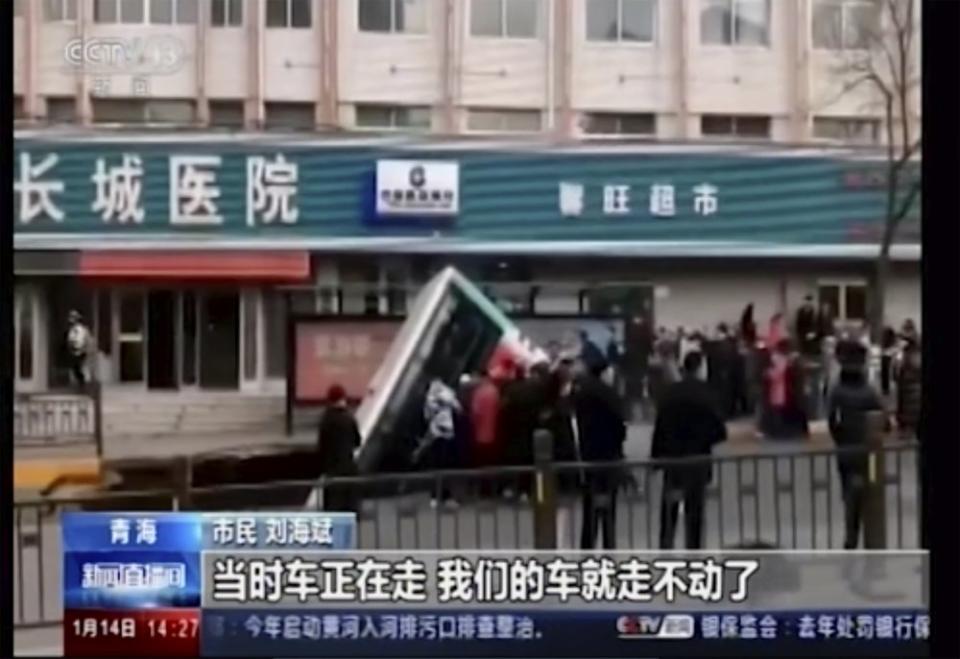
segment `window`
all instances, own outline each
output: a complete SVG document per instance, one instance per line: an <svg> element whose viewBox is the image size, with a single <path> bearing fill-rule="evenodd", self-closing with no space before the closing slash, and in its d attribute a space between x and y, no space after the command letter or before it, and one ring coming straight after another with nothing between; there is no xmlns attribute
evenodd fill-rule
<svg viewBox="0 0 960 659"><path fill-rule="evenodd" d="M145 372L144 363L144 350L145 310L144 298L142 293L124 292L119 294L119 326L118 345L119 351L118 360L119 364L118 373L120 382L143 382Z"/></svg>
<svg viewBox="0 0 960 659"><path fill-rule="evenodd" d="M197 381L198 324L197 309L198 305L196 294L191 290L184 290L182 300L182 346L181 377L184 385L194 385Z"/></svg>
<svg viewBox="0 0 960 659"><path fill-rule="evenodd" d="M881 122L877 119L843 118L829 117L814 117L813 122L813 134L814 138L853 144L871 145L880 143Z"/></svg>
<svg viewBox="0 0 960 659"><path fill-rule="evenodd" d="M92 100L94 123L169 124L192 124L195 120L195 106L192 100L174 100L112 99L96 98Z"/></svg>
<svg viewBox="0 0 960 659"><path fill-rule="evenodd" d="M602 113L592 113L585 116L584 132L593 135L637 135L652 136L656 134L656 118L654 114L624 114Z"/></svg>
<svg viewBox="0 0 960 659"><path fill-rule="evenodd" d="M44 20L49 22L74 21L77 19L77 0L44 0L43 9Z"/></svg>
<svg viewBox="0 0 960 659"><path fill-rule="evenodd" d="M149 21L153 24L171 25L176 24L195 24L197 20L197 0L149 0L150 10Z"/></svg>
<svg viewBox="0 0 960 659"><path fill-rule="evenodd" d="M587 39L591 41L622 41L651 43L654 39L655 25L655 0L587 0Z"/></svg>
<svg viewBox="0 0 960 659"><path fill-rule="evenodd" d="M311 0L267 0L266 11L266 26L272 28L310 28L312 24Z"/></svg>
<svg viewBox="0 0 960 659"><path fill-rule="evenodd" d="M858 323L866 320L868 312L868 303L867 286L863 283L821 283L818 288L818 294L820 305L827 304L837 320L843 323Z"/></svg>
<svg viewBox="0 0 960 659"><path fill-rule="evenodd" d="M15 290L15 319L17 378L24 380L32 380L34 373L34 355L33 351L34 341L34 294L28 290Z"/></svg>
<svg viewBox="0 0 960 659"><path fill-rule="evenodd" d="M356 126L364 128L379 128L396 129L400 128L429 129L431 121L431 112L429 107L414 107L371 105L358 105L356 107Z"/></svg>
<svg viewBox="0 0 960 659"><path fill-rule="evenodd" d="M112 320L113 316L113 295L111 289L101 289L96 292L96 327L95 334L97 341L99 351L108 356L112 354L113 334Z"/></svg>
<svg viewBox="0 0 960 659"><path fill-rule="evenodd" d="M244 102L239 100L217 100L209 102L209 119L210 125L216 127L239 128L243 127L244 123Z"/></svg>
<svg viewBox="0 0 960 659"><path fill-rule="evenodd" d="M243 6L244 0L212 0L211 9L211 26L216 27L234 27L243 25Z"/></svg>
<svg viewBox="0 0 960 659"><path fill-rule="evenodd" d="M94 22L109 24L111 23L140 24L146 22L163 25L180 24L195 24L197 20L197 0L94 0ZM55 15L63 15L67 8L50 7L49 10ZM74 12L67 20L74 20L76 16L76 7L69 8ZM48 4L59 4L58 0L48 0ZM54 18L49 20L66 20L63 18Z"/></svg>
<svg viewBox="0 0 960 659"><path fill-rule="evenodd" d="M145 11L144 0L94 0L94 22L99 23L116 23L141 24L145 22L146 15Z"/></svg>
<svg viewBox="0 0 960 659"><path fill-rule="evenodd" d="M879 10L876 2L868 0L817 0L814 6L812 23L813 43L815 48L834 50L865 50L869 48L871 38L877 31L879 24Z"/></svg>
<svg viewBox="0 0 960 659"><path fill-rule="evenodd" d="M251 290L244 290L241 297L242 304L243 358L243 379L247 381L256 381L258 374L258 351L257 340L258 312L259 308L257 291Z"/></svg>
<svg viewBox="0 0 960 659"><path fill-rule="evenodd" d="M267 102L265 106L266 129L289 130L313 130L315 126L315 107L313 103L280 102Z"/></svg>
<svg viewBox="0 0 960 659"><path fill-rule="evenodd" d="M770 118L765 116L740 116L718 115L702 115L701 120L701 135L712 137L740 137L770 139Z"/></svg>
<svg viewBox="0 0 960 659"><path fill-rule="evenodd" d="M865 321L867 318L867 289L865 285L848 285L844 287L844 318L848 321Z"/></svg>
<svg viewBox="0 0 960 659"><path fill-rule="evenodd" d="M703 0L701 15L701 42L708 45L744 45L761 46L769 44L770 0Z"/></svg>
<svg viewBox="0 0 960 659"><path fill-rule="evenodd" d="M24 100L22 96L13 96L13 114L15 120L21 120L26 118L24 104Z"/></svg>
<svg viewBox="0 0 960 659"><path fill-rule="evenodd" d="M539 0L471 0L471 32L472 36L488 37L533 38L538 35Z"/></svg>
<svg viewBox="0 0 960 659"><path fill-rule="evenodd" d="M71 97L46 97L46 117L48 122L53 123L73 123L76 119L76 100Z"/></svg>
<svg viewBox="0 0 960 659"><path fill-rule="evenodd" d="M476 131L507 132L537 132L541 130L541 112L533 110L470 110L468 116L468 129Z"/></svg>
<svg viewBox="0 0 960 659"><path fill-rule="evenodd" d="M323 287L316 290L314 300L316 313L323 314L336 314L339 307L339 291L335 288L327 287Z"/></svg>
<svg viewBox="0 0 960 659"><path fill-rule="evenodd" d="M383 281L386 312L389 315L401 316L407 313L407 291L409 279L409 268L406 264L392 263L381 267Z"/></svg>
<svg viewBox="0 0 960 659"><path fill-rule="evenodd" d="M358 22L360 31L394 33L426 33L427 7L426 0L358 0Z"/></svg>
<svg viewBox="0 0 960 659"><path fill-rule="evenodd" d="M267 378L282 378L286 376L287 328L286 294L283 290L266 289L262 291L265 329L265 373Z"/></svg>

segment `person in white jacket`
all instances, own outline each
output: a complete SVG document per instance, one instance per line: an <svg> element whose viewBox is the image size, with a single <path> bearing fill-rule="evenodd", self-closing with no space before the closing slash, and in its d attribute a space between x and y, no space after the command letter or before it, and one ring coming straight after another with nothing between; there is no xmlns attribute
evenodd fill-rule
<svg viewBox="0 0 960 659"><path fill-rule="evenodd" d="M450 469L453 465L455 434L455 415L460 414L462 409L455 391L437 377L431 382L426 395L424 406L424 417L427 427L426 435L417 449L416 462L424 451L429 451L432 457L431 466L436 469ZM445 504L452 507L456 505L448 484L443 484L441 496ZM430 505L436 506L437 502L434 497Z"/></svg>

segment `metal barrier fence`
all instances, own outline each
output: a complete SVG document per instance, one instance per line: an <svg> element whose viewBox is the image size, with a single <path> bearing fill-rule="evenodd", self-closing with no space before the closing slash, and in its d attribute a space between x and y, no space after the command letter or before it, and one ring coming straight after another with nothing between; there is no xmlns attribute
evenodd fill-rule
<svg viewBox="0 0 960 659"><path fill-rule="evenodd" d="M533 468L507 468L362 476L323 480L324 492L347 492L358 501L358 545L361 549L578 548L583 516L583 477L598 470L610 473L610 466L575 464L540 466ZM841 451L826 450L713 457L713 481L706 491L704 549L763 544L782 549L817 550L842 548L844 529L844 507L836 463ZM62 619L59 515L65 510L176 510L301 511L316 481L192 488L134 493L113 493L86 499L44 500L14 503L15 627L54 625ZM911 549L920 548L918 451L916 443L903 443L871 451L868 495L873 498L865 513L865 547ZM658 549L662 479L661 464L642 462L617 464L618 471L630 476L615 499L616 548ZM685 460L672 466L704 461ZM684 546L680 529L677 546Z"/></svg>
<svg viewBox="0 0 960 659"><path fill-rule="evenodd" d="M103 443L102 391L100 383L92 383L79 390L20 393L15 394L13 421L15 447L59 447L76 444L91 444L96 447L97 457L102 456Z"/></svg>

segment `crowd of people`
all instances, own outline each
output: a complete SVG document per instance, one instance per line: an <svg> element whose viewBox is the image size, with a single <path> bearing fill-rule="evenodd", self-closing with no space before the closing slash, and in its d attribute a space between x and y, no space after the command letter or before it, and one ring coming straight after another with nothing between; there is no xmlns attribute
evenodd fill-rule
<svg viewBox="0 0 960 659"><path fill-rule="evenodd" d="M633 346L597 346L583 333L579 349L565 352L549 351L549 358L525 368L507 357L497 357L485 373L464 374L456 384L433 378L423 396L422 430L411 440L411 467L423 469L481 468L532 465L536 431L549 430L556 463L595 463L560 473L560 489L579 493L582 503L581 548L594 549L599 535L605 548L614 548L617 493L631 480L624 470L609 466L624 459L630 392L636 390L656 414L650 456L662 469L664 486L661 501L660 545L671 549L682 503L687 548L701 547L704 493L713 476L707 459L694 464L672 464L671 460L709 456L714 446L727 438L727 420L754 414L760 435L774 439L806 436L810 419L827 417L829 430L838 446L863 442L862 412L885 410L903 433L915 432L919 420L920 390L919 336L912 321L906 321L899 332L885 332L877 367L871 369L871 347L866 334L838 331L826 306L817 311L808 297L789 329L782 313L771 318L765 333L759 332L749 305L735 330L721 323L713 333L660 330L649 337L640 386L622 371ZM320 424L320 452L331 454L322 461L327 475L355 475L352 454L360 439L340 387L330 393L331 409ZM861 463L842 458L838 464L847 504L848 545L855 546L860 515L857 495ZM523 499L531 495L530 477L487 479L481 495ZM432 501L433 506L458 506L458 487L448 482ZM356 502L337 500L328 502L347 510Z"/></svg>
<svg viewBox="0 0 960 659"><path fill-rule="evenodd" d="M790 328L783 313L777 313L770 319L765 331L760 331L754 318L753 305L748 305L736 327L721 322L713 332L659 329L649 341L650 357L643 376L642 401L644 408L652 413L665 388L681 379L681 365L686 354L696 350L705 356L699 376L709 384L725 420L755 417L758 435L769 439L794 439L809 436L809 422L825 417L829 392L838 384L842 365L854 350L867 349L867 382L879 389L893 425L906 437L915 436L920 410L920 338L914 321L907 319L898 331L891 327L885 329L881 340L874 346L866 329L852 329L838 326L827 304L816 310L811 296L806 297Z"/></svg>

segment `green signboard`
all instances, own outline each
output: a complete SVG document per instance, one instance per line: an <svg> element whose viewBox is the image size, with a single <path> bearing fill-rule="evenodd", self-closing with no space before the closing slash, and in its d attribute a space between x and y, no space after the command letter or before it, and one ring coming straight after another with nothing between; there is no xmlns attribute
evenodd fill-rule
<svg viewBox="0 0 960 659"><path fill-rule="evenodd" d="M640 243L727 242L796 245L841 245L876 241L883 223L886 190L869 176L878 162L784 152L700 151L661 148L541 150L378 146L282 140L228 140L213 135L210 139L63 140L23 138L15 140L14 219L18 245L32 238L61 239L65 249L70 237L111 241L172 239L268 243L298 241L313 247L328 239L381 237L447 239L462 243L587 242ZM385 161L398 161L389 190L377 165ZM383 204L396 201L404 213L383 212Z"/></svg>

